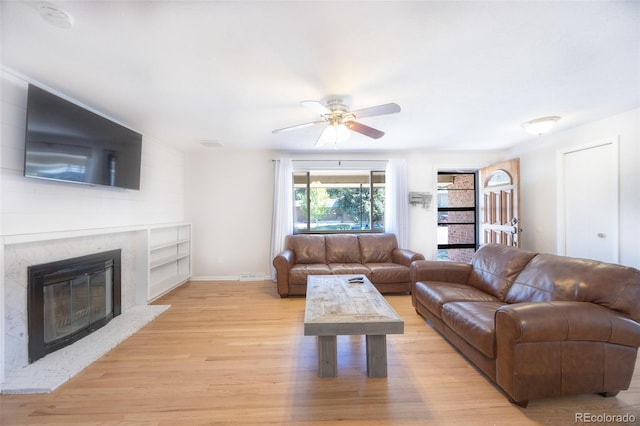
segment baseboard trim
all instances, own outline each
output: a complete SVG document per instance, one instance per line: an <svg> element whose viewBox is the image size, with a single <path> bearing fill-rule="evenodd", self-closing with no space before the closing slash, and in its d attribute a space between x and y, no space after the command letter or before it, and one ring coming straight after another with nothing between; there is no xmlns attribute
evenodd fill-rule
<svg viewBox="0 0 640 426"><path fill-rule="evenodd" d="M223 276L193 276L189 279L192 281L240 281L244 282L251 281L273 281L273 279L266 275L258 277L251 277L251 279L246 279L239 275L225 275Z"/></svg>

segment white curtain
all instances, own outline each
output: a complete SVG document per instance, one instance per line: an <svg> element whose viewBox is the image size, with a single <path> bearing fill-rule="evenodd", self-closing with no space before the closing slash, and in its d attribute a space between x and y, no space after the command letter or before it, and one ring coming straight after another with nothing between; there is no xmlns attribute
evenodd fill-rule
<svg viewBox="0 0 640 426"><path fill-rule="evenodd" d="M407 171L406 160L402 159L390 159L387 164L385 175L386 182L385 213L385 231L396 235L399 247L406 248L408 244L408 198Z"/></svg>
<svg viewBox="0 0 640 426"><path fill-rule="evenodd" d="M274 161L275 170L274 177L274 192L271 243L271 260L284 249L284 245L285 237L293 233L293 180L292 175L293 171L292 160L289 158L281 158ZM272 279L276 281L276 271L271 263L271 271Z"/></svg>

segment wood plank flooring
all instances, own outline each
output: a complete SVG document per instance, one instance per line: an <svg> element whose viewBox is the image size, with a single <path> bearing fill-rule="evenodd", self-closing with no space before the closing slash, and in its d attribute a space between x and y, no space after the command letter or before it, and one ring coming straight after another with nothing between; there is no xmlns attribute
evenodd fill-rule
<svg viewBox="0 0 640 426"><path fill-rule="evenodd" d="M576 424L576 413L595 415L633 415L640 425L640 367L637 362L632 387L612 398L591 395L534 401L525 409L510 404L505 396L416 314L407 295L387 296L387 300L405 321L405 334L387 336L388 378L367 378L365 338L361 336L338 336L338 378L317 378L317 349L315 336L303 336L304 298L279 299L273 282L189 282L154 303L171 304L172 308L51 394L31 395L0 395L0 425L173 425L239 424L254 425L329 425L338 423L360 425L555 425Z"/></svg>

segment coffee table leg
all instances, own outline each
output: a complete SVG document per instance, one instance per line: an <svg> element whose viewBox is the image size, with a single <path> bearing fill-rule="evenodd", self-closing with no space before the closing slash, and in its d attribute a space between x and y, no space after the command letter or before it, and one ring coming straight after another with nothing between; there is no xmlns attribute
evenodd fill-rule
<svg viewBox="0 0 640 426"><path fill-rule="evenodd" d="M386 335L367 335L366 338L367 366L367 375L370 377L387 377L387 362L386 339Z"/></svg>
<svg viewBox="0 0 640 426"><path fill-rule="evenodd" d="M318 358L319 362L318 367L318 371L319 377L337 377L337 336L318 336Z"/></svg>

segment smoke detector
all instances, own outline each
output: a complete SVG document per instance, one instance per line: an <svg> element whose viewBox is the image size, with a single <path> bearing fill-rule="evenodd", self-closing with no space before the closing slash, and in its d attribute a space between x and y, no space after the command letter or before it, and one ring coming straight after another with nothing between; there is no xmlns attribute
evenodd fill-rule
<svg viewBox="0 0 640 426"><path fill-rule="evenodd" d="M224 144L219 141L215 139L210 139L212 140L200 140L200 144L205 147L208 148L220 148L224 147Z"/></svg>
<svg viewBox="0 0 640 426"><path fill-rule="evenodd" d="M53 4L48 2L40 2L36 4L37 8L41 17L50 24L58 28L67 29L71 29L74 24L74 19L72 15Z"/></svg>

